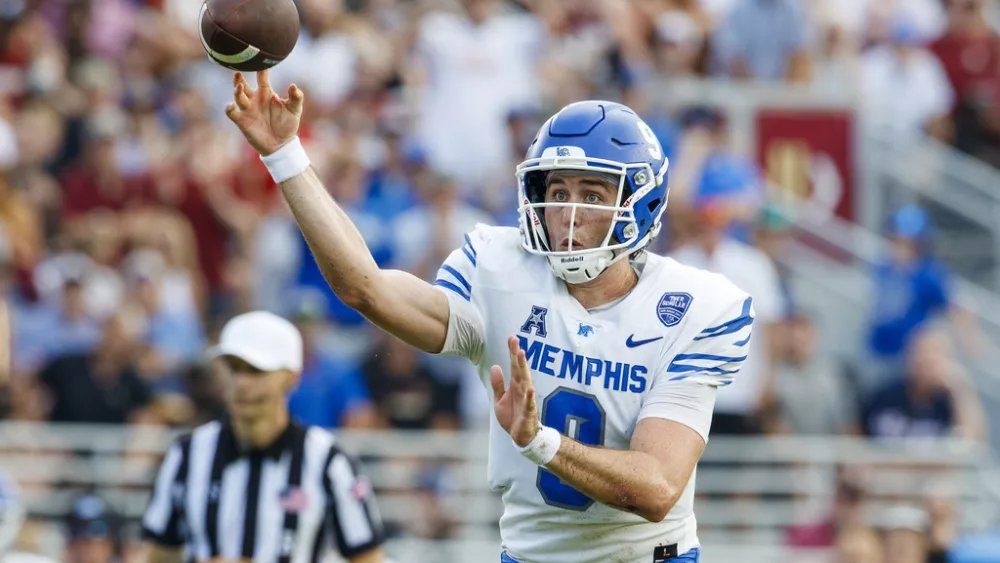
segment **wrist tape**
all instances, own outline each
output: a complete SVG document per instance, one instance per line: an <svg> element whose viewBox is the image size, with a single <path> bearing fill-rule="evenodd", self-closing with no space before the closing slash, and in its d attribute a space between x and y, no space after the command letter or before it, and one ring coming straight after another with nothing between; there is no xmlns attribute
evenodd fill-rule
<svg viewBox="0 0 1000 563"><path fill-rule="evenodd" d="M554 458L561 444L561 434L552 427L542 426L533 439L525 447L518 447L520 453L537 465L546 465Z"/></svg>
<svg viewBox="0 0 1000 563"><path fill-rule="evenodd" d="M301 144L299 137L295 136L292 140L283 145L279 149L267 156L261 155L261 160L265 165L275 182L279 184L304 172L310 165L309 159Z"/></svg>

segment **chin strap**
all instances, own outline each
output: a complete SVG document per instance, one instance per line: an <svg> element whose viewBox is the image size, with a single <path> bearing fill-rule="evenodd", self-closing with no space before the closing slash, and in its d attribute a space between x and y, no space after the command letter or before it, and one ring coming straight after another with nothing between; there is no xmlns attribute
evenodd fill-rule
<svg viewBox="0 0 1000 563"><path fill-rule="evenodd" d="M571 284L579 284L588 282L597 278L601 273L628 253L622 253L617 256L610 250L575 256L549 256L548 260L551 268L556 276Z"/></svg>
<svg viewBox="0 0 1000 563"><path fill-rule="evenodd" d="M637 273L641 273L645 266L647 257L642 248L638 250L622 250L616 254L610 250L592 253L581 256L547 256L550 266L556 276L570 284L580 284L594 280L609 267L628 256L633 262L633 266Z"/></svg>

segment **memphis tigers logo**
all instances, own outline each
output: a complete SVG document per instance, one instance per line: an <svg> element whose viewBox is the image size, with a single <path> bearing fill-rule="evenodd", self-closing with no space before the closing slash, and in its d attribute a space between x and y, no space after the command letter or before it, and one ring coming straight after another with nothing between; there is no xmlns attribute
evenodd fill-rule
<svg viewBox="0 0 1000 563"><path fill-rule="evenodd" d="M690 294L683 292L668 292L662 296L657 306L657 314L659 319L665 326L670 327L677 325L681 320L688 310L693 299Z"/></svg>

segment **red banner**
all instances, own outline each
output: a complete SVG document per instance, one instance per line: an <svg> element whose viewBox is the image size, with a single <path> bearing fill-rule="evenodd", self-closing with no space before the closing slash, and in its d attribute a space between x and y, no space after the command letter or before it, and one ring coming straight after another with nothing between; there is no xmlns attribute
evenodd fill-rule
<svg viewBox="0 0 1000 563"><path fill-rule="evenodd" d="M850 112L842 110L814 110L768 109L758 112L756 120L756 136L757 156L770 185L772 200L793 205L809 204L836 214L846 219L854 220L854 121Z"/></svg>

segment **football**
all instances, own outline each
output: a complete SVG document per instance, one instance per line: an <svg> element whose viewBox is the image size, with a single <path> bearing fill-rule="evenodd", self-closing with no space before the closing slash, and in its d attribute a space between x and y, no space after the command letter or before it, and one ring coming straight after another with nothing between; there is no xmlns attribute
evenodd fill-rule
<svg viewBox="0 0 1000 563"><path fill-rule="evenodd" d="M258 71L272 67L287 57L296 44L299 32L299 19L298 12L292 0L206 0L201 8L199 30L202 46L213 61L229 69L241 71Z"/></svg>

